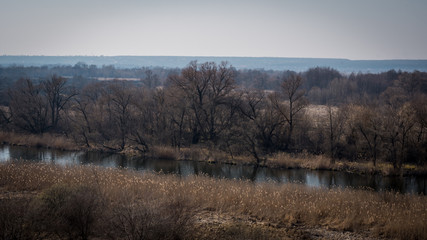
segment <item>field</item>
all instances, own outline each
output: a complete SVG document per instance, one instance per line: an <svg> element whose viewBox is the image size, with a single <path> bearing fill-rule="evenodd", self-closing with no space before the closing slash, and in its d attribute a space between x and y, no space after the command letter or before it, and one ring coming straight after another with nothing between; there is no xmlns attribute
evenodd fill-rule
<svg viewBox="0 0 427 240"><path fill-rule="evenodd" d="M84 239L285 239L377 239L427 239L427 200L426 196L406 195L389 192L378 193L351 189L314 189L295 184L280 185L273 183L254 184L250 182L216 179L200 176L182 177L158 174L143 174L133 171L85 166L62 167L53 165L26 163L7 163L0 165L0 225L1 239L59 239L63 238Z"/></svg>

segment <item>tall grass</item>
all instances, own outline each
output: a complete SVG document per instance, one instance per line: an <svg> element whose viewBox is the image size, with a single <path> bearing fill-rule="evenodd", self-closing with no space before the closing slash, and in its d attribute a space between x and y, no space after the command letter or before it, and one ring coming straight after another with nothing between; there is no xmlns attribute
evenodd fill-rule
<svg viewBox="0 0 427 240"><path fill-rule="evenodd" d="M316 189L294 184L284 184L268 183L256 184L249 182L194 176L183 178L177 176L153 174L142 174L138 172L89 166L64 167L42 164L18 163L0 164L0 188L4 191L38 191L40 196L46 196L46 192L56 186L89 186L100 200L95 202L103 211L96 211L98 218L104 220L91 223L92 230L86 232L92 236L116 238L121 235L124 239L153 238L171 239L176 238L192 238L199 236L195 226L200 225L207 212L237 218L246 218L280 228L287 228L297 225L326 228L342 231L368 232L371 236L404 239L427 239L427 196L406 195L390 192L377 193L363 190L345 189ZM263 232L243 230L235 225L228 230L231 234L237 231L254 236ZM79 201L88 201L81 197Z"/></svg>
<svg viewBox="0 0 427 240"><path fill-rule="evenodd" d="M378 162L375 167L371 161L361 161L355 162L347 161L342 159L338 160L338 159L331 163L331 158L324 154L320 155L316 155L305 152L299 153L291 153L279 152L268 157L265 164L267 167L278 168L301 168L317 170L326 170L343 171L364 174L380 174L384 176L395 175L404 175L427 174L427 165L422 166L418 165L418 166L411 164L404 164L401 170L394 169L392 164L387 162Z"/></svg>
<svg viewBox="0 0 427 240"><path fill-rule="evenodd" d="M39 147L59 149L66 150L79 150L80 148L70 139L60 135L55 135L47 133L41 135L29 134L23 134L11 132L4 132L0 131L0 143L7 143L13 145L33 147Z"/></svg>

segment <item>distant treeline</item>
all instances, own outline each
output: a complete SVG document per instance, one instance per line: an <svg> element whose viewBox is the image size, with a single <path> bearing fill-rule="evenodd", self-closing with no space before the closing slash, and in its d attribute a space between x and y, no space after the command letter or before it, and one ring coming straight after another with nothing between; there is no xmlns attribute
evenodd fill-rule
<svg viewBox="0 0 427 240"><path fill-rule="evenodd" d="M13 66L0 69L2 107L0 113L0 125L5 130L41 134L48 132L64 134L82 146L89 148L98 148L121 151L131 148L143 153L149 151L154 146L165 145L179 148L197 146L228 153L232 156L245 155L253 157L259 165L268 155L280 152L297 152L306 151L316 154L328 154L332 161L339 158L357 161L389 161L398 169L406 162L426 164L427 157L427 72L397 72L393 70L376 74L357 73L345 75L331 68L312 68L305 72L250 70L237 70L226 63L218 64L211 62L202 63L192 62L184 69L149 68L117 69L112 66L96 67L80 63L73 66L41 67L23 67ZM133 80L98 80L119 78Z"/></svg>
<svg viewBox="0 0 427 240"><path fill-rule="evenodd" d="M413 88L412 92L417 88L422 92L427 92L427 84L425 80L427 77L427 72L406 72L391 70L380 73L359 73L343 74L334 69L327 67L315 67L303 72L298 72L286 70L282 71L278 71L257 69L249 69L239 70L232 68L235 82L237 86L241 88L265 90L277 90L280 88L281 78L285 75L299 74L305 78L301 88L305 90L306 96L312 104L335 104L358 101L365 101L368 99L376 98L389 87L393 86L394 81L405 78L409 88ZM90 82L106 79L116 79L139 80L142 85L149 88L153 88L165 85L169 76L177 74L182 70L176 68L175 69L158 67L152 68L147 67L135 68L117 68L113 65L107 65L100 67L80 62L74 65L30 67L18 66L0 67L0 104L7 104L7 92L19 78L27 78L38 83L54 75L69 79L67 84L80 88Z"/></svg>
<svg viewBox="0 0 427 240"><path fill-rule="evenodd" d="M377 73L387 71L392 69L406 71L427 71L427 60L355 60L332 58L296 58L274 57L211 57L207 56L203 57L199 56L16 56L0 55L0 65L4 66L21 65L26 67L33 66L41 66L74 65L77 63L85 63L88 65L94 65L99 67L113 65L117 68L137 68L141 66L153 67L178 68L185 68L190 61L207 62L214 62L219 65L222 61L227 61L237 69L262 69L280 71L286 69L299 72L308 70L310 68L318 66L326 66L334 68L341 72L348 74L352 72Z"/></svg>

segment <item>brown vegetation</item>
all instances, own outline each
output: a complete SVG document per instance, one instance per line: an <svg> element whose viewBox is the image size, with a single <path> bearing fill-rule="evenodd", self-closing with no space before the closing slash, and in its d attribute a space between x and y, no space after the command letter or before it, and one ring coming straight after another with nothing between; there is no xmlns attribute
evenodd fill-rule
<svg viewBox="0 0 427 240"><path fill-rule="evenodd" d="M357 162L361 165L371 162L375 171L390 172L381 170L384 163L393 165L393 172L404 173L406 163L417 167L426 165L427 153L427 131L425 102L427 98L427 74L418 72L409 73L391 71L379 74L353 74L345 76L330 68L316 68L300 73L285 71L238 71L226 63L217 64L212 62L200 63L192 62L181 71L172 71L160 81L158 76L149 69L144 69L142 81L98 81L70 80L54 75L40 80L24 79L16 80L8 92L5 105L0 108L0 127L5 132L3 141L18 144L64 148L69 149L75 147L86 149L111 151L164 158L193 158L198 155L205 161L250 162L259 165L274 166L343 169L342 162ZM293 158L284 160L279 156L296 155L309 153L316 161L302 162ZM28 144L12 138L21 134L29 134L41 136L39 140L27 139ZM52 136L62 136L56 140L48 139Z"/></svg>
<svg viewBox="0 0 427 240"><path fill-rule="evenodd" d="M427 165L403 164L398 172L391 163L382 161L375 164L369 161L349 161L344 159L331 161L331 157L324 154L320 155L312 154L305 151L298 153L292 153L280 152L266 156L263 162L255 163L250 155L235 155L231 157L229 153L215 149L211 149L195 146L177 149L172 146L152 146L149 152L143 154L143 157L173 160L185 160L215 163L220 163L238 165L258 165L263 167L274 168L278 168L295 169L299 168L317 170L327 170L351 172L361 174L380 174L384 176L397 175L425 175L427 172ZM56 134L45 133L42 135L5 132L0 132L0 143L28 147L47 148L76 151L97 150L101 150L105 151L105 149L96 149L76 145L70 138ZM137 150L128 148L120 152L128 156L133 156L142 154Z"/></svg>
<svg viewBox="0 0 427 240"><path fill-rule="evenodd" d="M58 149L65 150L78 150L82 148L74 143L75 142L65 136L62 136L58 134L53 134L45 133L41 135L37 134L20 133L8 132L0 131L0 143L14 145L32 147L37 147Z"/></svg>
<svg viewBox="0 0 427 240"><path fill-rule="evenodd" d="M399 239L427 239L427 202L425 196L405 195L389 192L377 193L363 190L341 189L314 189L295 184L279 184L271 183L255 184L248 182L193 176L182 178L176 176L152 174L143 174L131 171L84 166L64 167L43 164L15 163L0 164L0 226L3 239L77 238L81 239L96 238L129 239L232 239L238 237L264 239L309 238L311 232L327 231L352 232L361 238L375 237Z"/></svg>

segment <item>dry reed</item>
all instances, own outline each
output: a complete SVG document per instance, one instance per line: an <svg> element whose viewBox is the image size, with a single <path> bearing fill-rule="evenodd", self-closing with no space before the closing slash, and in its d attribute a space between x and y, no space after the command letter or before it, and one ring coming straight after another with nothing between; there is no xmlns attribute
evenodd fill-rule
<svg viewBox="0 0 427 240"><path fill-rule="evenodd" d="M290 226L294 224L322 227L344 231L367 231L374 236L379 236L403 239L427 239L427 200L426 196L406 195L389 192L377 193L363 190L341 189L316 189L294 184L281 184L269 183L255 184L250 182L221 179L216 179L200 176L191 176L183 179L177 176L140 173L132 171L86 166L61 167L52 165L21 163L8 163L0 165L0 187L6 191L40 191L48 188L56 184L75 185L92 185L99 189L99 194L118 209L129 211L129 206L145 206L153 205L162 208L183 210L179 216L189 220L198 212L207 210L232 216L245 216L280 226ZM160 215L167 211L159 213L149 213Z"/></svg>
<svg viewBox="0 0 427 240"><path fill-rule="evenodd" d="M70 139L64 136L60 135L55 135L46 133L41 135L29 134L23 134L12 132L0 132L0 143L7 143L13 145L33 147L40 147L57 149L68 150L79 150L80 148Z"/></svg>

